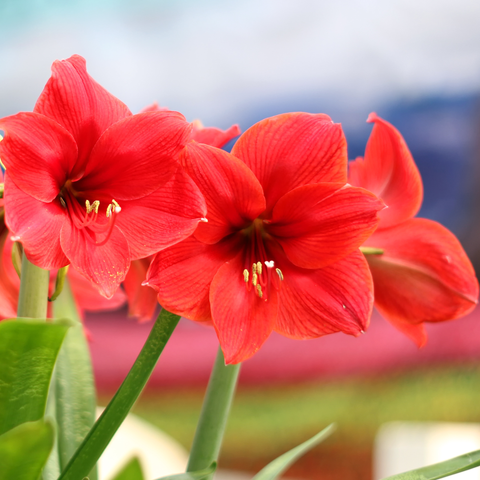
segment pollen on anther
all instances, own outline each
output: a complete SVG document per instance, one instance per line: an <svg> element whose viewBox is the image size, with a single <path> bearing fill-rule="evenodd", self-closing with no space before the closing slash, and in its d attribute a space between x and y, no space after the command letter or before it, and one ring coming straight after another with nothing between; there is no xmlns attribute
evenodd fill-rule
<svg viewBox="0 0 480 480"><path fill-rule="evenodd" d="M257 287L258 277L257 273L253 273L252 278L252 283L255 287L256 285Z"/></svg>
<svg viewBox="0 0 480 480"><path fill-rule="evenodd" d="M248 283L249 279L249 271L246 269L244 269L243 274L245 283Z"/></svg>
<svg viewBox="0 0 480 480"><path fill-rule="evenodd" d="M254 263L252 265L252 273L255 274L257 273L257 265L258 264Z"/></svg>
<svg viewBox="0 0 480 480"><path fill-rule="evenodd" d="M284 277L282 271L278 268L276 268L276 272L282 282L284 279Z"/></svg>
<svg viewBox="0 0 480 480"><path fill-rule="evenodd" d="M259 275L263 274L262 273L262 266L261 262L257 262L256 267L258 274Z"/></svg>
<svg viewBox="0 0 480 480"><path fill-rule="evenodd" d="M260 284L259 284L255 286L257 287L256 288L258 296L261 298L263 297L263 294L262 289Z"/></svg>

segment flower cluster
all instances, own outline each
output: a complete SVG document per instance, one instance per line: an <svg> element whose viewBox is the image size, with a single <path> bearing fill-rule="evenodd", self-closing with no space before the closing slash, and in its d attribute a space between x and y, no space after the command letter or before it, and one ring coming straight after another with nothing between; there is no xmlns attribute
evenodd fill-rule
<svg viewBox="0 0 480 480"><path fill-rule="evenodd" d="M413 218L422 201L422 181L403 138L391 125L372 114L369 120L375 123L364 157L348 164L347 145L341 126L324 114L288 113L265 119L241 134L230 154L219 148L240 133L236 125L225 131L188 123L181 114L153 105L134 115L88 75L83 57L75 56L53 64L52 75L33 110L0 119L5 138L0 143L0 157L5 167L5 224L1 239L6 253L12 241L21 242L28 260L45 269L57 269L70 264L105 297L113 297L122 281L130 302L131 312L145 319L152 315L157 296L161 305L172 312L215 327L227 363L238 363L255 354L273 330L293 339L309 339L336 332L358 335L367 329L374 302L382 315L422 346L426 339L422 322L454 319L469 312L476 304L479 288L472 266L455 237L442 226L429 220ZM16 284L4 254L0 268L9 269L8 282ZM13 289L0 291L0 295L14 298Z"/></svg>

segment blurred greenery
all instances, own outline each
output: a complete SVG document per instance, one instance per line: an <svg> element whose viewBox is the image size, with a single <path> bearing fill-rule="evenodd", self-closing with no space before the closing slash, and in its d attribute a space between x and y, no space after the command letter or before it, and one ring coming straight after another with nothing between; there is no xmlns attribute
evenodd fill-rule
<svg viewBox="0 0 480 480"><path fill-rule="evenodd" d="M371 462L374 437L381 423L395 420L426 421L480 422L480 366L475 364L418 369L414 371L399 371L380 376L331 379L299 384L249 386L240 384L233 406L220 461L220 468L236 468L256 472L276 457L307 439L332 422L336 422L339 428L332 437L310 452L287 472L290 476L313 478L312 471L322 471L322 478L362 479L371 478ZM202 402L204 391L195 387L161 391L146 391L132 411L168 433L188 449L192 441Z"/></svg>

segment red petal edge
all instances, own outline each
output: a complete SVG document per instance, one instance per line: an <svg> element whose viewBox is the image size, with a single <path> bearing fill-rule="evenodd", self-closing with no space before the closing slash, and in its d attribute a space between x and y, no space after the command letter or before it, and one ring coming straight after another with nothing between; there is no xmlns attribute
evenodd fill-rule
<svg viewBox="0 0 480 480"><path fill-rule="evenodd" d="M349 164L349 182L353 185L362 187L373 192L384 201L388 208L380 213L381 222L379 228L386 228L402 222L414 216L418 211L421 205L423 197L423 186L420 174L406 143L399 131L389 123L372 113L368 118L367 122L373 122L374 126L367 144L365 155L365 159L359 158Z"/></svg>

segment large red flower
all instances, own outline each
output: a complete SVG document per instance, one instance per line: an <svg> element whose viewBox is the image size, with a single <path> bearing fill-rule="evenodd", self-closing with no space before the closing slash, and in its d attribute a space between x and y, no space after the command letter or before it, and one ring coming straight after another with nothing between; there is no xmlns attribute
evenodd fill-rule
<svg viewBox="0 0 480 480"><path fill-rule="evenodd" d="M5 182L6 221L9 228L22 244L29 260L45 269L60 268L70 263L87 278L94 282L105 296L110 297L124 278L132 259L145 257L179 241L191 234L205 213L205 205L202 196L190 178L179 168L178 154L189 140L192 127L179 113L169 111L149 112L133 115L126 106L95 82L87 73L84 58L73 56L67 60L54 62L51 76L33 111L0 119L0 127L6 134L0 145L0 157L7 168Z"/></svg>
<svg viewBox="0 0 480 480"><path fill-rule="evenodd" d="M373 302L371 278L367 264L358 249L379 223L377 213L384 205L372 193L346 184L346 144L341 127L324 115L293 113L269 118L253 126L240 137L230 154L210 146L191 143L181 153L183 166L206 197L208 222L200 223L193 236L157 254L147 274L147 284L157 289L159 302L167 309L196 321L213 322L227 363L241 362L255 353L273 330L291 338L306 339L340 331L357 336L367 326Z"/></svg>
<svg viewBox="0 0 480 480"><path fill-rule="evenodd" d="M390 124L372 113L368 119L374 126L367 145L364 159L360 158L350 163L349 182L353 185L366 188L382 198L388 208L380 212L380 222L377 231L363 244L384 253L366 255L373 276L375 291L375 305L381 314L396 327L421 346L427 341L423 322L436 322L457 318L466 314L475 307L478 297L478 284L473 268L460 243L452 233L437 222L420 218L413 218L421 206L423 195L423 188L421 178L407 145L399 132Z"/></svg>

